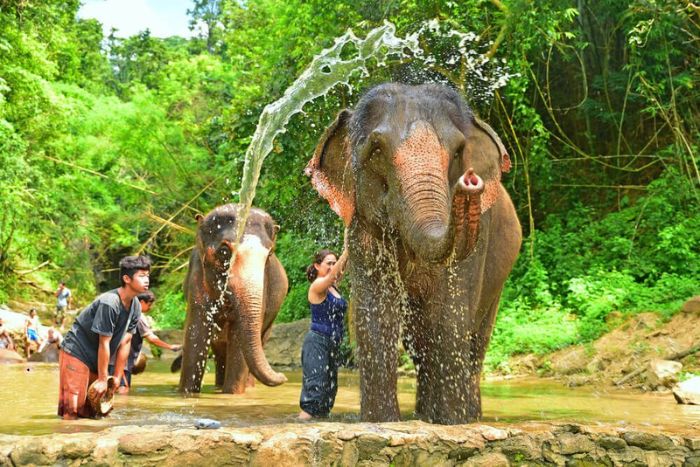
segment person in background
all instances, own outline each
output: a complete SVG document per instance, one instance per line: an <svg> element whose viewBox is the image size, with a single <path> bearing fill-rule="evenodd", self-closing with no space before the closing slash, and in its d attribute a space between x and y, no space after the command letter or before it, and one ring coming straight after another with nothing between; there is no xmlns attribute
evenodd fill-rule
<svg viewBox="0 0 700 467"><path fill-rule="evenodd" d="M131 386L131 376L142 348L144 339L156 346L173 351L179 351L183 346L176 344L169 344L161 340L153 331L147 321L146 315L150 310L155 300L155 295L152 291L148 290L136 296L141 305L142 314L137 324L137 330L132 338L130 351L125 371L117 393L123 394L128 393ZM113 374L113 366L111 363L110 368L110 373Z"/></svg>
<svg viewBox="0 0 700 467"><path fill-rule="evenodd" d="M122 379L132 337L136 330L141 313L140 303L135 297L148 290L151 261L147 256L127 256L119 262L120 287L109 291L100 295L80 313L64 338L59 358L59 391L58 414L67 420L73 420L79 417L94 417L98 414L86 402L88 388L91 384L96 396L100 397L107 392L109 375L108 368L111 355L117 353L114 371L117 380Z"/></svg>
<svg viewBox="0 0 700 467"><path fill-rule="evenodd" d="M2 318L0 318L0 349L5 349L15 351L15 346L13 340L9 332L5 326L4 327L4 322Z"/></svg>
<svg viewBox="0 0 700 467"><path fill-rule="evenodd" d="M42 352L45 348L52 344L56 345L59 350L62 344L63 338L62 334L57 330L52 327L50 327L47 332L47 338L37 352Z"/></svg>
<svg viewBox="0 0 700 467"><path fill-rule="evenodd" d="M43 340L40 336L39 331L41 326L36 309L32 308L29 313L29 316L25 322L26 350L27 358L31 356L33 346L38 350L42 346Z"/></svg>
<svg viewBox="0 0 700 467"><path fill-rule="evenodd" d="M303 380L300 401L301 412L298 417L301 420L308 420L314 417L327 417L333 407L337 390L337 379L340 360L340 345L344 330L344 322L347 305L336 286L342 277L346 264L348 255L346 247L339 259L331 250L321 250L315 256L315 261L307 268L307 277L311 284L307 295L311 312L311 327L304 340L302 351Z"/></svg>
<svg viewBox="0 0 700 467"><path fill-rule="evenodd" d="M67 309L71 306L72 300L72 295L70 289L67 288L63 280L54 294L57 298L56 309L54 316L54 325L63 331L65 324L65 317Z"/></svg>

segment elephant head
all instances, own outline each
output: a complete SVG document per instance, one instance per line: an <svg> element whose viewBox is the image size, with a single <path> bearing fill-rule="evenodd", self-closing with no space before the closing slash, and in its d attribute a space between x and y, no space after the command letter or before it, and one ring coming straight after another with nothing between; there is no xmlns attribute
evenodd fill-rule
<svg viewBox="0 0 700 467"><path fill-rule="evenodd" d="M306 170L314 186L348 226L355 217L370 233L380 236L379 228L396 230L408 252L425 261L436 262L443 261L455 252L457 259L465 258L476 246L480 215L491 207L499 195L501 172L510 170L510 160L499 138L489 126L477 119L459 95L449 88L432 84L413 86L390 83L373 88L359 102L355 111L343 110L322 137Z"/></svg>
<svg viewBox="0 0 700 467"><path fill-rule="evenodd" d="M203 273L199 275L203 283L199 286L220 313L236 314L233 316L217 316L215 320L235 323L239 333L238 338L244 358L251 372L259 381L269 386L276 386L286 381L285 376L271 369L263 350L262 339L266 293L269 263L274 255L275 238L279 228L268 214L258 209L251 209L246 223L245 232L240 244L235 245L238 212L237 205L229 204L215 208L205 217L197 215L198 225L195 256L200 264L190 265ZM286 289L286 281L282 286Z"/></svg>

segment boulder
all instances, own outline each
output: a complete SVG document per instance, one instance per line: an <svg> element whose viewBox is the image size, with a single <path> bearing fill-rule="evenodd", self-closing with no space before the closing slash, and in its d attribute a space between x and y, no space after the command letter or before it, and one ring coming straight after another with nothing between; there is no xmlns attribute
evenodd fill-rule
<svg viewBox="0 0 700 467"><path fill-rule="evenodd" d="M568 375L576 373L581 373L585 372L590 359L585 348L582 346L572 346L558 352L551 357L551 368L554 373L560 375Z"/></svg>
<svg viewBox="0 0 700 467"><path fill-rule="evenodd" d="M31 355L28 361L34 362L53 363L57 363L59 360L59 348L57 344L49 344L40 352L36 352Z"/></svg>
<svg viewBox="0 0 700 467"><path fill-rule="evenodd" d="M21 355L14 351L5 349L0 349L0 364L24 363L25 359Z"/></svg>
<svg viewBox="0 0 700 467"><path fill-rule="evenodd" d="M670 387L678 381L678 377L683 365L679 362L670 360L654 359L649 362L647 369L647 381L651 387L656 388Z"/></svg>
<svg viewBox="0 0 700 467"><path fill-rule="evenodd" d="M270 364L277 367L291 367L295 368L301 366L301 348L303 344L304 338L310 327L310 319L305 319L289 323L275 323L272 327L270 338L264 347L265 354Z"/></svg>
<svg viewBox="0 0 700 467"><path fill-rule="evenodd" d="M689 313L700 314L700 296L694 296L684 303L682 307L682 312Z"/></svg>
<svg viewBox="0 0 700 467"><path fill-rule="evenodd" d="M700 376L696 376L683 382L679 383L673 387L673 394L676 400L680 404L700 405Z"/></svg>

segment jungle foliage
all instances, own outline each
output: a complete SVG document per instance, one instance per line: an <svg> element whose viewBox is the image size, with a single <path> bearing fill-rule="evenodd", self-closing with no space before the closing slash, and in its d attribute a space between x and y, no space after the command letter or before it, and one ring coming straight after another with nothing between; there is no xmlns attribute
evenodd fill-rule
<svg viewBox="0 0 700 467"><path fill-rule="evenodd" d="M503 179L518 209L525 237L521 256L505 290L487 364L495 367L513 352L543 352L594 338L605 330L609 313L655 310L671 315L685 298L700 291L700 227L698 153L700 142L700 9L682 0L602 0L533 2L529 0L337 0L196 0L189 12L199 35L190 39L153 37L147 30L133 37L120 37L117 30L104 39L99 22L77 18L79 1L0 0L0 302L22 296L52 303L51 291L64 278L82 303L117 283L114 268L121 255L145 252L155 259L153 281L158 298L155 314L161 326L181 326L185 315L181 286L195 230L194 214L237 199L243 157L263 106L279 98L315 55L350 27L359 35L389 19L403 36L433 18L458 31L477 33L472 45L511 76L506 86L484 99L468 69L468 53L457 53L449 39L424 39L422 46L439 60L430 70L407 62L372 69L369 77L352 79L353 91L341 86L294 117L265 164L255 204L271 213L282 227L276 250L290 277L291 292L277 320L288 321L308 315L304 269L316 248L342 245L342 226L301 173L322 131L343 107L352 105L366 88L386 80L417 82L432 78L449 82L471 100L476 111L498 131L510 152L515 168Z"/></svg>

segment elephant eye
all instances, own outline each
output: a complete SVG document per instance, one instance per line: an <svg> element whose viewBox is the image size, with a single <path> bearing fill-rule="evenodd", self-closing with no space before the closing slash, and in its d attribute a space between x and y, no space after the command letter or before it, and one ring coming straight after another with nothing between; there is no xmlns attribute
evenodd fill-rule
<svg viewBox="0 0 700 467"><path fill-rule="evenodd" d="M453 155L454 158L457 159L461 158L464 150L464 145L460 145L455 151Z"/></svg>

